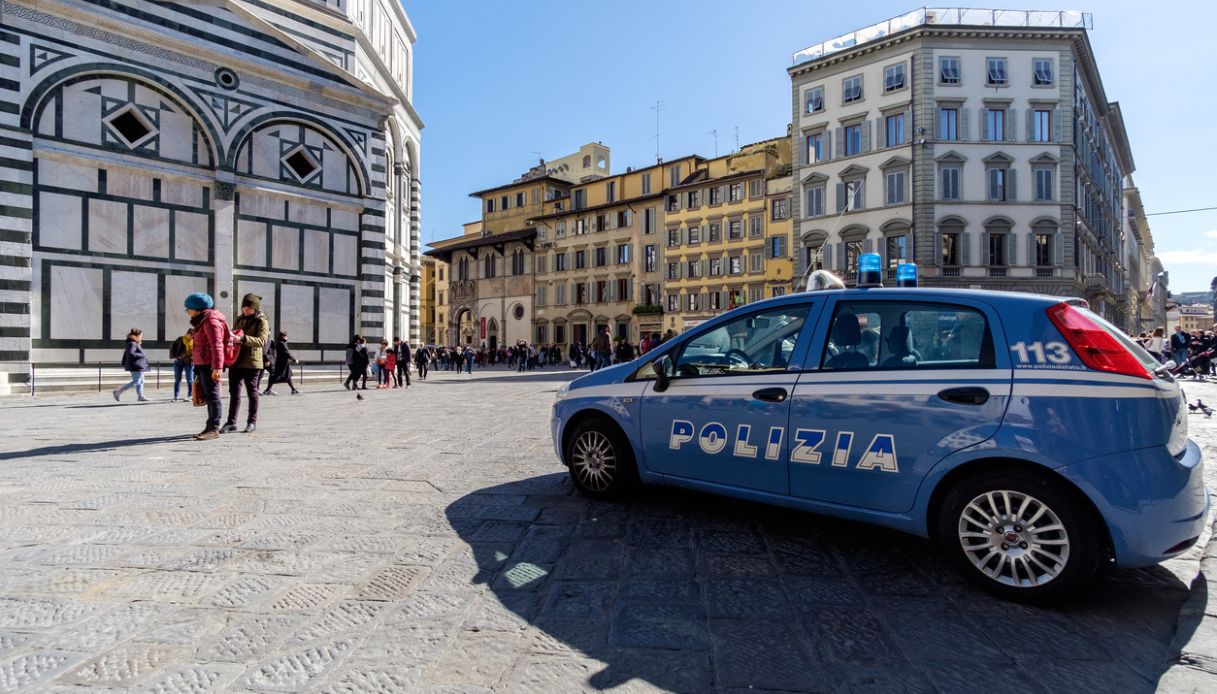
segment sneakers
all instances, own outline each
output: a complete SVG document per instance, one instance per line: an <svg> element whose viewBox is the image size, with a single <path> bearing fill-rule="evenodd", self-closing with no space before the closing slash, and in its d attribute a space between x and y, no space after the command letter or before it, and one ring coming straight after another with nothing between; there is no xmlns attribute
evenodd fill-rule
<svg viewBox="0 0 1217 694"><path fill-rule="evenodd" d="M300 394L301 391L298 389L294 390L292 390L290 394L292 395L296 395Z"/></svg>
<svg viewBox="0 0 1217 694"><path fill-rule="evenodd" d="M214 429L206 429L193 437L193 439L201 441L210 440L219 438L219 432Z"/></svg>
<svg viewBox="0 0 1217 694"><path fill-rule="evenodd" d="M273 396L278 395L271 390L267 389L261 393L266 396Z"/></svg>
<svg viewBox="0 0 1217 694"><path fill-rule="evenodd" d="M115 401L120 401L121 390L119 389L114 389L112 392L113 398L114 396Z"/></svg>
<svg viewBox="0 0 1217 694"><path fill-rule="evenodd" d="M233 423L226 423L219 429L219 433L232 433L237 431L237 426Z"/></svg>
<svg viewBox="0 0 1217 694"><path fill-rule="evenodd" d="M147 402L151 399L143 396L139 396L137 400L140 402Z"/></svg>

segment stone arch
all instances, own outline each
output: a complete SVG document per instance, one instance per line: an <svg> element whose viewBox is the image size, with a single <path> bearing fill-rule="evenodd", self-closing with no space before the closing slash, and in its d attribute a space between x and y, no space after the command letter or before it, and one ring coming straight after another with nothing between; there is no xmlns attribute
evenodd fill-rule
<svg viewBox="0 0 1217 694"><path fill-rule="evenodd" d="M227 156L221 149L222 138L215 124L204 109L199 108L194 99L183 90L161 75L132 65L100 64L93 63L65 68L49 75L31 89L20 114L20 127L35 132L44 110L58 92L67 87L80 82L95 79L116 79L133 81L163 96L183 111L202 131L203 140L206 144L210 161L207 167L212 168L220 166Z"/></svg>
<svg viewBox="0 0 1217 694"><path fill-rule="evenodd" d="M338 131L322 119L311 114L300 112L287 113L276 112L261 115L244 124L232 138L233 146L229 149L225 162L225 169L236 171L242 151L250 141L253 135L265 129L279 125L292 125L301 126L315 131L330 141L345 155L354 174L356 189L348 194L364 198L372 189L367 161L360 148L356 147L345 134Z"/></svg>

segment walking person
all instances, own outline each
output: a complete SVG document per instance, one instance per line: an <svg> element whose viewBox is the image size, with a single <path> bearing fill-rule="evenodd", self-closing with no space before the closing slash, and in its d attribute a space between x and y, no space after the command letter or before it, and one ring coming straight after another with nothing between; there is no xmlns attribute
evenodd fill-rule
<svg viewBox="0 0 1217 694"><path fill-rule="evenodd" d="M112 391L112 395L116 401L120 401L122 393L134 386L138 401L143 402L150 400L144 396L144 376L149 366L147 358L142 348L142 330L138 328L132 328L127 336L122 361L123 369L131 374L131 380L126 384Z"/></svg>
<svg viewBox="0 0 1217 694"><path fill-rule="evenodd" d="M394 346L397 356L397 377L399 388L403 382L407 388L411 386L410 374L411 350L408 342L403 342L398 338L394 338Z"/></svg>
<svg viewBox="0 0 1217 694"><path fill-rule="evenodd" d="M272 389L276 383L287 383L293 396L300 392L294 385L291 366L300 362L293 356L288 347L288 334L284 331L280 331L273 346L273 367L270 372L268 383L263 395L276 396Z"/></svg>
<svg viewBox="0 0 1217 694"><path fill-rule="evenodd" d="M346 350L345 355L345 362L349 372L348 377L344 383L344 387L349 390L358 386L358 375L357 366L359 362L358 353L362 338L358 335L354 335L350 344Z"/></svg>
<svg viewBox="0 0 1217 694"><path fill-rule="evenodd" d="M388 348L385 352L383 371L385 375L385 382L377 387L383 389L400 387L400 383L397 379L397 362L396 353L393 348Z"/></svg>
<svg viewBox="0 0 1217 694"><path fill-rule="evenodd" d="M1189 335L1183 331L1180 325L1176 325L1173 334L1171 335L1169 344L1173 358L1177 365L1183 365L1188 359L1188 349L1190 341Z"/></svg>
<svg viewBox="0 0 1217 694"><path fill-rule="evenodd" d="M1162 327L1156 327L1152 334L1147 340L1144 347L1154 358L1160 362L1165 362L1167 353L1166 350L1165 329Z"/></svg>
<svg viewBox="0 0 1217 694"><path fill-rule="evenodd" d="M610 365L612 356L612 346L608 326L603 326L600 330L592 345L593 351L594 362L591 370L593 371L604 368Z"/></svg>
<svg viewBox="0 0 1217 694"><path fill-rule="evenodd" d="M185 376L187 395L187 400L192 399L193 391L194 371L192 362L193 340L193 328L187 328L186 332L172 343L170 350L170 357L173 361L174 373L174 388L173 403L180 400L180 388L183 375Z"/></svg>
<svg viewBox="0 0 1217 694"><path fill-rule="evenodd" d="M256 429L260 400L260 385L264 361L264 353L269 341L269 322L265 314L261 312L261 297L250 292L242 298L240 315L234 323L233 330L243 331L239 356L229 371L229 389L230 399L227 422L220 428L221 433L235 432L237 428L236 421L241 411L241 390L244 389L249 400L249 408L244 433L253 433Z"/></svg>
<svg viewBox="0 0 1217 694"><path fill-rule="evenodd" d="M428 373L428 362L430 358L431 350L426 345L421 345L415 353L415 361L419 379L426 380Z"/></svg>
<svg viewBox="0 0 1217 694"><path fill-rule="evenodd" d="M471 344L470 346L466 347L464 354L465 368L467 374L472 374L472 367L477 354ZM458 362L458 373L460 367Z"/></svg>
<svg viewBox="0 0 1217 694"><path fill-rule="evenodd" d="M197 382L194 387L198 388L207 408L207 420L204 430L193 437L197 440L210 440L218 437L222 407L220 391L221 377L225 359L225 347L229 333L229 328L222 313L215 309L211 296L205 293L196 293L187 297L184 303L193 328L192 363L196 368Z"/></svg>
<svg viewBox="0 0 1217 694"><path fill-rule="evenodd" d="M375 367L374 371L377 383L377 388L386 387L389 381L388 377L387 360L387 352L389 348L389 342L385 339L381 339L375 359Z"/></svg>

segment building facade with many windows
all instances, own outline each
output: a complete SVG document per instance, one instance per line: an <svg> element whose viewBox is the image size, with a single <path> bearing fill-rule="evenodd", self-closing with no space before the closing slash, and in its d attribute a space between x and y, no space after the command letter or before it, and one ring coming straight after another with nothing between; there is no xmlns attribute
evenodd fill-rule
<svg viewBox="0 0 1217 694"><path fill-rule="evenodd" d="M830 267L852 281L860 253L879 252L891 279L899 262L916 261L925 284L1030 291L1086 297L1095 309L1123 327L1130 323L1121 183L1134 167L1118 104L1108 103L1086 33L1091 18L1084 13L923 9L795 53L791 69L795 153L793 210L797 241L796 273L801 275L810 267Z"/></svg>
<svg viewBox="0 0 1217 694"><path fill-rule="evenodd" d="M663 241L663 295L665 328L682 331L737 306L789 291L789 266L784 267L785 280L770 284L781 275L789 236L789 185L775 185L771 197L770 184L789 180L790 151L787 137L746 146L737 152L700 163L680 184L667 190L664 200ZM775 249L780 253L776 263L771 255Z"/></svg>
<svg viewBox="0 0 1217 694"><path fill-rule="evenodd" d="M164 360L171 342L187 328L181 302L190 292L207 291L228 316L246 292L260 293L274 329L290 333L295 353L304 361L340 360L353 332L371 335L418 334L419 131L423 127L411 105L414 32L399 3L383 0L214 0L189 4L144 1L52 0L0 3L0 106L0 130L5 198L0 225L0 370L24 374L32 363L70 364L112 362L130 327L140 327L151 359Z"/></svg>

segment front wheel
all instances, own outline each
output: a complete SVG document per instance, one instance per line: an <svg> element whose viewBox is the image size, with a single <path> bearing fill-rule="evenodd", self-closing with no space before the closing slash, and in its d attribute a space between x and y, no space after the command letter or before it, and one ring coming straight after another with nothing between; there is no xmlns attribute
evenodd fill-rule
<svg viewBox="0 0 1217 694"><path fill-rule="evenodd" d="M937 523L938 539L943 550L967 576L985 590L1007 599L1025 601L1050 601L1075 593L1093 579L1105 554L1101 531L1093 516L1077 492L1046 476L1019 470L986 472L964 479L951 488L944 499Z"/></svg>
<svg viewBox="0 0 1217 694"><path fill-rule="evenodd" d="M618 430L605 419L598 417L583 421L575 429L569 438L566 450L566 461L569 467L572 481L582 494L597 499L614 499L622 497L634 486L637 476L632 454L628 444Z"/></svg>

